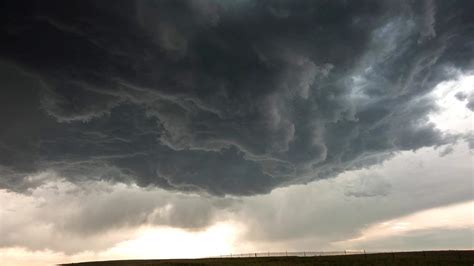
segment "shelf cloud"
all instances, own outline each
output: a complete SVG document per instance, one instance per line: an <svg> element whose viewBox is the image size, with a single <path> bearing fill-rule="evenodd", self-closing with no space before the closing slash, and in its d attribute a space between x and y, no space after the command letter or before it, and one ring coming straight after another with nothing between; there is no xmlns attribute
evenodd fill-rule
<svg viewBox="0 0 474 266"><path fill-rule="evenodd" d="M204 193L218 196L265 194L278 187L333 177L345 171L359 169L379 163L399 152L453 143L461 136L442 132L430 121L428 115L438 109L436 103L429 94L436 84L451 77L453 68L471 72L474 66L473 1L399 1L395 4L391 1L174 1L70 1L64 2L32 1L7 1L0 7L3 40L0 44L0 76L4 80L0 102L0 188L23 192L36 185L27 176L42 171L52 171L74 183L99 180L163 188L167 190ZM389 185L375 183L378 194L388 193ZM468 99L467 107L473 110L472 96L458 94L460 100ZM356 197L366 194L349 192Z"/></svg>

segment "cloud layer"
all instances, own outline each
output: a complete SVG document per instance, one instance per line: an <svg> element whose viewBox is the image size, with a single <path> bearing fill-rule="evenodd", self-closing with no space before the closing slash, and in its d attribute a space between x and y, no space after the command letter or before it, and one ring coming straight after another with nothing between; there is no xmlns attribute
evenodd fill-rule
<svg viewBox="0 0 474 266"><path fill-rule="evenodd" d="M203 232L219 223L238 225L234 237L233 252L291 251L365 249L373 251L386 250L392 248L402 250L436 248L442 249L457 248L470 248L469 237L473 230L469 209L473 203L472 186L472 154L464 143L455 145L452 154L442 157L430 147L415 152L403 152L381 165L342 174L335 179L327 179L307 185L300 185L277 189L268 194L242 198L209 197L108 183L103 181L74 184L51 173L44 173L29 177L30 182L44 180L42 185L28 190L28 194L0 190L0 236L0 253L5 254L5 249L19 247L36 252L47 250L72 256L86 252L99 253L115 247L124 241L139 238L141 228L168 228L183 229L189 232ZM149 257L157 256L156 245L147 245ZM451 209L452 204L471 204L454 212L444 210ZM160 244L167 240L157 235L153 241ZM133 258L129 250L123 250L123 256ZM181 256L190 256L186 251L179 249ZM457 238L464 232L467 238ZM71 260L62 258L56 262ZM400 230L393 226L404 226Z"/></svg>
<svg viewBox="0 0 474 266"><path fill-rule="evenodd" d="M0 44L1 76L2 85L0 147L0 187L20 191L35 185L25 177L38 171L53 170L73 183L88 180L107 180L181 191L205 192L215 195L250 195L266 193L277 187L332 177L342 172L379 163L396 152L446 144L457 138L437 130L427 116L438 107L427 94L435 85L449 76L448 67L467 71L473 68L474 41L472 37L473 19L468 10L474 10L473 1L426 1L422 3L382 1L200 1L70 1L66 3L7 1L1 11L3 40Z"/></svg>

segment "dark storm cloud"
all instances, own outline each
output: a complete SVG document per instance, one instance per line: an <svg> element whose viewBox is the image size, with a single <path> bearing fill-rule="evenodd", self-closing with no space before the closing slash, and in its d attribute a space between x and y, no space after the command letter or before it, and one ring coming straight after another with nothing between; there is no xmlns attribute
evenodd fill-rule
<svg viewBox="0 0 474 266"><path fill-rule="evenodd" d="M104 179L184 191L200 191L218 195L249 195L268 192L275 187L334 176L344 171L377 163L398 151L446 144L456 138L438 131L426 116L437 107L426 94L440 81L449 77L445 66L468 70L473 67L473 19L469 12L474 8L472 1L397 1L201 1L8 1L1 4L2 40L0 47L2 91L1 103L0 186L21 191L27 174L50 168L72 181Z"/></svg>

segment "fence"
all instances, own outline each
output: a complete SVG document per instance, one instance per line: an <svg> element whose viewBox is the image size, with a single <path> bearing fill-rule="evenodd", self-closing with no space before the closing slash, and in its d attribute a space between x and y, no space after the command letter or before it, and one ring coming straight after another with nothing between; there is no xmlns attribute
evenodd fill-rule
<svg viewBox="0 0 474 266"><path fill-rule="evenodd" d="M295 256L299 257L324 256L348 255L365 254L370 254L364 250L346 250L344 251L320 251L316 252L314 251L292 252L269 252L247 253L243 253L223 255L219 256L221 258L238 258L261 257L276 257Z"/></svg>

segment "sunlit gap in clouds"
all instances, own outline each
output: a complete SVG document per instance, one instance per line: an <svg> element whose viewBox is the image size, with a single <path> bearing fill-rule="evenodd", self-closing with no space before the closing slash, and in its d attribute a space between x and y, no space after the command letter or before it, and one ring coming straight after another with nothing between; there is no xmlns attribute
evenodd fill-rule
<svg viewBox="0 0 474 266"><path fill-rule="evenodd" d="M169 227L148 227L140 228L136 238L122 242L107 251L112 257L121 256L125 258L145 259L156 258L193 258L212 257L235 252L234 248L237 237L242 229L240 225L230 222L220 222L200 231L195 232Z"/></svg>
<svg viewBox="0 0 474 266"><path fill-rule="evenodd" d="M466 106L468 103L470 97L474 97L474 74L466 74L468 75L459 74L458 79L445 81L438 84L429 96L435 97L437 104L440 108L439 112L431 115L430 120L435 123L436 127L445 132L454 133L468 133L474 131L474 120L473 112L469 110ZM456 95L466 95L464 99L458 99Z"/></svg>

